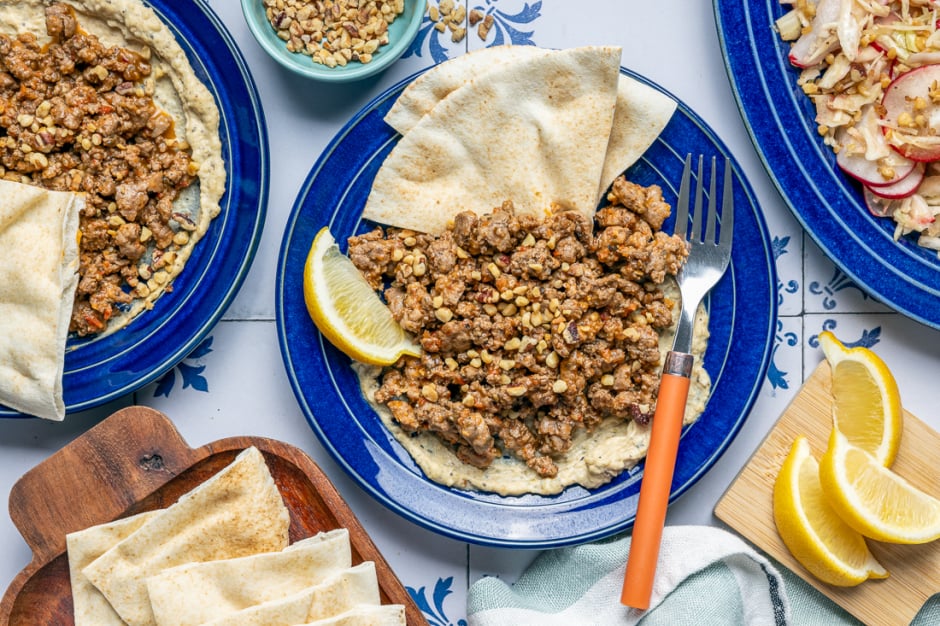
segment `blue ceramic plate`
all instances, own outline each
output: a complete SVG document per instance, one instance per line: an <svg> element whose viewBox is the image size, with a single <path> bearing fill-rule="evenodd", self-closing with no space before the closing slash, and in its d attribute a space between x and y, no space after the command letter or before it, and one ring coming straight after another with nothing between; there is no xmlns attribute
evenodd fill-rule
<svg viewBox="0 0 940 626"><path fill-rule="evenodd" d="M815 241L840 269L870 295L896 310L927 325L940 328L940 308L936 305L940 290L940 263L936 252L918 247L912 239L893 240L894 222L889 218L875 218L865 207L861 187L837 168L834 152L824 144L816 131L814 106L796 84L798 72L787 60L790 44L781 40L772 26L775 20L784 12L778 0L715 0L714 7L720 40L729 76L752 139L767 169L792 212Z"/></svg>
<svg viewBox="0 0 940 626"><path fill-rule="evenodd" d="M185 268L173 283L173 290L158 298L153 309L140 315L124 329L102 338L68 339L63 381L65 402L68 412L90 408L132 392L159 377L190 353L217 322L237 292L249 268L262 231L268 192L268 143L261 105L248 69L238 49L220 20L202 0L182 3L170 0L151 0L147 2L168 25L187 54L196 73L213 94L221 114L220 132L227 177L220 213L194 250ZM20 415L0 406L0 417Z"/></svg>
<svg viewBox="0 0 940 626"><path fill-rule="evenodd" d="M358 113L326 148L301 188L286 228L279 259L276 289L277 328L283 359L296 396L315 433L341 466L369 493L392 510L429 529L460 540L499 547L544 548L595 540L633 526L643 465L596 490L573 487L556 496L508 497L446 488L427 480L361 395L349 359L322 338L306 312L302 287L304 262L316 232L326 224L342 246L348 237L374 227L360 216L377 169L400 137L381 119L412 76L383 94ZM742 425L763 382L770 355L776 316L776 281L770 241L760 211L737 165L732 161L735 172L735 231L732 267L711 294L711 338L704 363L714 380L714 393L702 417L684 433L671 498L686 491L721 455ZM630 179L642 185L660 184L667 200L674 203L685 153L730 156L722 143L694 113L681 104L662 135L627 173Z"/></svg>

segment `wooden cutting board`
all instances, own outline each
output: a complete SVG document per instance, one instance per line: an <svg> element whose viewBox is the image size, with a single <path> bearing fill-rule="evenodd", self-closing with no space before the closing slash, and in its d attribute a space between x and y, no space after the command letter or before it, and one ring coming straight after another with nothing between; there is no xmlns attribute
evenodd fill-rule
<svg viewBox="0 0 940 626"><path fill-rule="evenodd" d="M14 579L0 602L0 626L66 626L74 623L65 534L143 511L166 507L233 461L237 454L251 445L257 447L263 454L290 515L289 535L291 543L323 531L342 527L349 530L353 564L374 561L383 604L404 604L408 625L428 626L426 619L350 509L321 469L302 450L278 441L256 437L231 437L194 449L187 445L166 415L145 407L130 407L117 412L26 473L10 490L10 516L34 554L31 563Z"/></svg>
<svg viewBox="0 0 940 626"><path fill-rule="evenodd" d="M772 511L772 495L775 478L796 437L801 434L806 436L817 459L825 452L831 430L831 369L825 360L809 378L766 438L716 506L715 515L758 547L797 574L861 621L871 626L909 624L927 599L940 591L940 541L917 546L893 545L869 541L871 552L890 572L888 579L867 581L856 587L840 588L818 581L791 556L777 534ZM892 469L919 488L940 498L940 434L905 410L904 429L899 453Z"/></svg>

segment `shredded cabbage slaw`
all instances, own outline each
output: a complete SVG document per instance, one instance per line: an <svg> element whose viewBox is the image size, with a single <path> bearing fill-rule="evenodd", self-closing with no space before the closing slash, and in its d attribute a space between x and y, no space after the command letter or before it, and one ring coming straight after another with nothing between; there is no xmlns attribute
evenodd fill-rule
<svg viewBox="0 0 940 626"><path fill-rule="evenodd" d="M894 239L914 233L918 245L940 252L940 81L928 82L923 96L885 95L899 78L918 68L935 65L940 77L940 0L780 0L791 8L774 25L783 40L792 41L790 62L801 69L798 84L815 105L817 130L824 140L839 156L840 165L865 184L866 204L875 215L892 217L895 223ZM909 179L906 185L899 184L909 173L922 179Z"/></svg>

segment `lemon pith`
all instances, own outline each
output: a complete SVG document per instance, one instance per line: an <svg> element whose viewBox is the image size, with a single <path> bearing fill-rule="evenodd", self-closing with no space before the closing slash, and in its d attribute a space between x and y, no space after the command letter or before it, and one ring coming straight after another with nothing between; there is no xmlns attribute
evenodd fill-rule
<svg viewBox="0 0 940 626"><path fill-rule="evenodd" d="M828 505L818 478L818 463L812 455L807 439L801 435L795 441L776 478L773 496L773 512L776 525L782 540L796 560L820 580L836 586L854 586L870 578L884 578L889 574L871 554L862 536L844 523Z"/></svg>
<svg viewBox="0 0 940 626"><path fill-rule="evenodd" d="M324 227L316 234L307 257L304 269L304 298L309 315L322 334L334 345L356 361L376 365L390 365L406 354L417 356L421 351L396 321L389 310L348 257L340 251L328 228Z"/></svg>
<svg viewBox="0 0 940 626"><path fill-rule="evenodd" d="M862 347L847 348L830 331L823 331L819 336L820 344L832 369L833 421L834 427L844 434L851 444L870 453L885 467L891 466L897 454L903 429L903 413L897 384L891 372L882 359L869 349Z"/></svg>
<svg viewBox="0 0 940 626"><path fill-rule="evenodd" d="M832 507L847 524L863 535L884 542L910 544L926 543L940 538L940 501L915 487L899 475L884 467L868 453L851 445L846 437L837 431L833 431L828 448L820 462L819 474L821 483Z"/></svg>

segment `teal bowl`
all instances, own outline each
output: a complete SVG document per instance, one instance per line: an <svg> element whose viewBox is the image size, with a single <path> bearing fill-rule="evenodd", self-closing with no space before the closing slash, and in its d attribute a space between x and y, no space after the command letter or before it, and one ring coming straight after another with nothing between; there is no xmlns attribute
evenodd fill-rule
<svg viewBox="0 0 940 626"><path fill-rule="evenodd" d="M259 44L276 62L294 72L312 79L331 82L349 82L372 76L386 69L400 57L415 39L425 13L426 0L405 0L404 12L388 27L389 43L378 48L369 63L350 62L343 66L330 67L314 62L309 55L287 51L286 42L278 37L273 27L266 17L263 0L241 0L242 10L251 33Z"/></svg>

